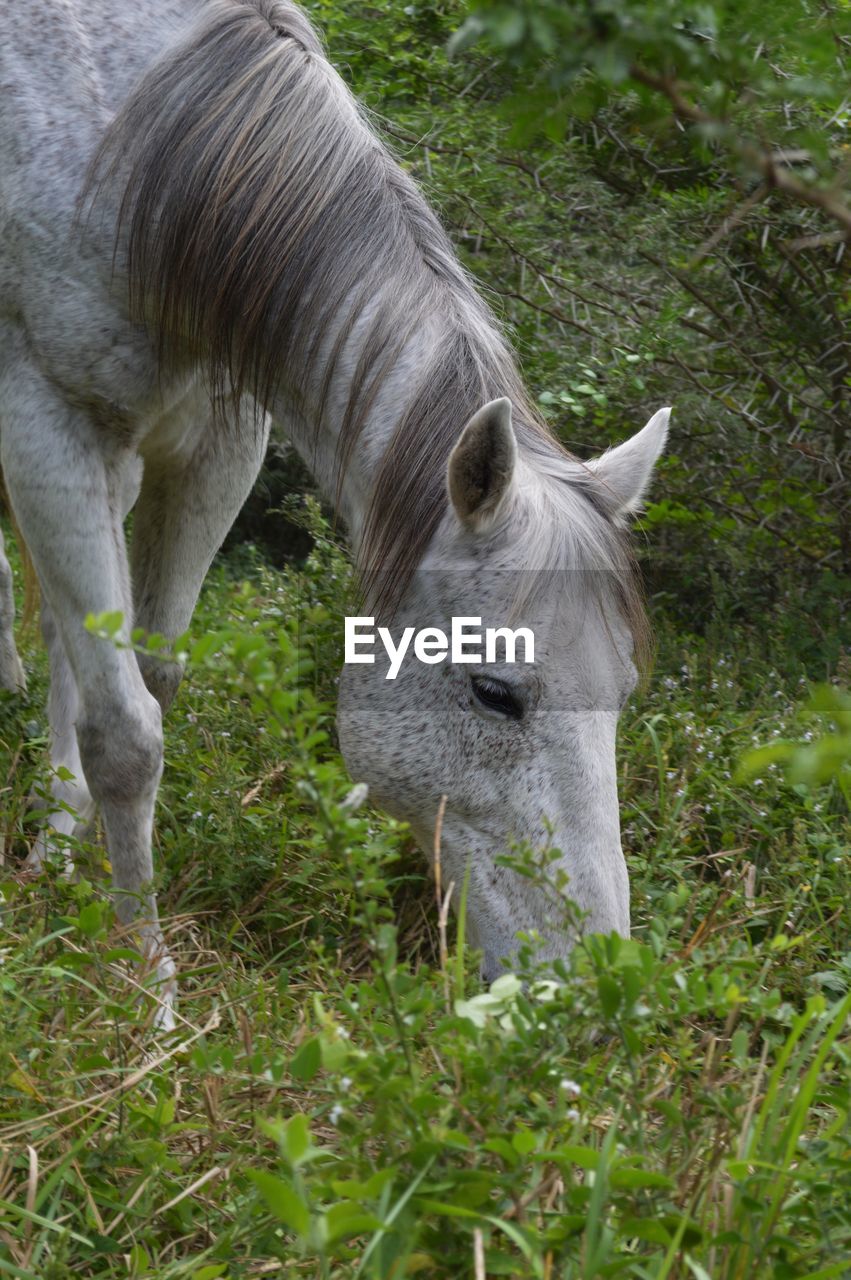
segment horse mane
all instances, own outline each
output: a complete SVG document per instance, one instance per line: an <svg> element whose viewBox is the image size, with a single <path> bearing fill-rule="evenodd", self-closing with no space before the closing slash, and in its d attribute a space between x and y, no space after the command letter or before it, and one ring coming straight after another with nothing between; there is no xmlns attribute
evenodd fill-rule
<svg viewBox="0 0 851 1280"><path fill-rule="evenodd" d="M338 487L383 382L411 341L436 315L442 317L441 331L415 379L375 478L359 553L359 572L375 612L391 614L446 512L446 467L449 453L466 421L486 400L510 397L520 449L534 458L562 460L565 483L583 471L551 434L527 396L509 348L419 189L388 151L327 59L308 17L288 0L212 0L202 24L146 74L109 128L92 165L84 199L116 178L122 181L115 252L125 253L132 315L150 327L163 365L188 359L206 366L214 393L250 394L264 410L282 384L296 401L306 396L308 371L321 375L320 414L325 411L334 373L354 329L358 328L359 354L339 432ZM600 567L613 569L621 602L640 652L646 632L641 595L624 531L582 499Z"/></svg>

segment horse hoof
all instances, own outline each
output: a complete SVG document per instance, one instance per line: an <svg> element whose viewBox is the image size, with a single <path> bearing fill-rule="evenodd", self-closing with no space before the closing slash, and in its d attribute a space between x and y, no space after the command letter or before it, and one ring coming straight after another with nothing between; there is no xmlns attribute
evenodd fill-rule
<svg viewBox="0 0 851 1280"><path fill-rule="evenodd" d="M176 1029L176 1020L175 1011L177 996L176 966L169 955L160 956L154 971L153 982L149 979L146 985L157 1003L152 1025L153 1030L156 1035L168 1034Z"/></svg>

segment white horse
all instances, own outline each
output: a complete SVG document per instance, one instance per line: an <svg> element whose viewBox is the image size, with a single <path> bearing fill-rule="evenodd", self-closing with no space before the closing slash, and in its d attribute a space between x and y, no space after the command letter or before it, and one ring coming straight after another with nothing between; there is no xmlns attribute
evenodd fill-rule
<svg viewBox="0 0 851 1280"><path fill-rule="evenodd" d="M290 0L156 0L116 7L109 0L19 0L0 9L0 456L11 505L40 579L51 668L50 712L55 831L69 833L100 809L113 871L118 916L137 927L155 970L162 1025L173 1026L174 972L157 920L151 847L155 799L163 765L162 717L181 679L177 666L143 660L86 630L85 614L119 610L130 626L175 637L185 630L209 564L251 487L264 454L270 417L289 435L348 524L370 613L396 625L443 626L458 612L502 624L522 614L541 631L533 666L408 663L394 682L379 665L346 667L338 710L340 740L350 770L431 849L438 806L444 795L443 874L459 883L470 865L469 923L488 978L514 952L516 930L539 930L547 957L565 954L573 939L553 924L546 891L495 862L512 840L552 846L590 929L629 932L629 891L619 832L614 745L618 713L634 684L644 619L624 530L664 445L669 411L661 410L632 439L585 466L563 451L532 408L498 329L420 193L378 140L327 59L307 18ZM20 685L7 565L0 561L0 684ZM122 522L135 506L129 556ZM49 831L33 850L36 864L50 841Z"/></svg>

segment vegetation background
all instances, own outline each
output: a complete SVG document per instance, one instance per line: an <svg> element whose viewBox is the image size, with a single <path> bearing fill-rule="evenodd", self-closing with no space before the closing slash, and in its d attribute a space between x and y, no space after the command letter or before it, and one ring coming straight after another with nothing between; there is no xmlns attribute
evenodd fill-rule
<svg viewBox="0 0 851 1280"><path fill-rule="evenodd" d="M76 848L82 878L26 881L17 873L33 829L31 793L45 790L45 656L31 635L24 645L30 693L0 701L0 904L0 1275L49 1280L77 1277L484 1277L825 1280L851 1273L849 826L851 715L844 644L851 556L848 472L851 7L843 0L693 4L656 0L399 3L317 0L309 5L335 62L425 190L515 341L529 385L562 438L582 457L633 432L659 404L674 404L673 438L637 532L659 652L649 686L624 716L620 749L621 810L633 892L634 940L588 939L556 986L536 982L530 946L526 988L508 975L485 993L444 902L404 830L353 798L333 740L333 696L349 562L301 467L280 441L207 586L188 642L189 674L167 725L167 766L156 834L163 906L182 973L181 1032L173 1042L150 1039L151 1005L133 993L133 940L115 931L98 844ZM515 850L514 865L536 876L534 860Z"/></svg>

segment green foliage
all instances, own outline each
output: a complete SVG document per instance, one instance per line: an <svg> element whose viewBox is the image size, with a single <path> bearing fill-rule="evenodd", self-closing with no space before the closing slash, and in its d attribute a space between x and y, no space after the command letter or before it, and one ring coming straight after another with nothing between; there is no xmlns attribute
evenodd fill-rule
<svg viewBox="0 0 851 1280"><path fill-rule="evenodd" d="M739 771L741 777L752 777L770 765L783 765L789 781L811 787L826 784L835 778L847 799L851 799L851 779L848 774L851 763L851 698L848 693L834 686L827 685L819 688L813 693L807 708L810 717L826 717L833 721L833 727L813 739L812 731L808 732L804 741L777 741L747 754Z"/></svg>
<svg viewBox="0 0 851 1280"><path fill-rule="evenodd" d="M516 138L526 140L542 128L557 139L564 136L569 119L588 115L611 102L613 93L628 91L636 96L644 124L668 122L672 107L695 127L697 139L741 149L744 134L755 139L770 110L801 104L805 112L794 138L799 145L814 146L813 163L829 161L825 138L815 140L808 119L815 106L826 120L845 107L846 81L836 55L847 32L848 6L788 0L767 8L756 0L735 4L681 3L674 0L594 0L587 4L533 0L508 5L500 0L472 0L471 13L450 40L450 51L458 55L482 40L501 51L522 80L522 89L510 103ZM697 94L700 105L678 101L684 91Z"/></svg>

